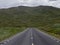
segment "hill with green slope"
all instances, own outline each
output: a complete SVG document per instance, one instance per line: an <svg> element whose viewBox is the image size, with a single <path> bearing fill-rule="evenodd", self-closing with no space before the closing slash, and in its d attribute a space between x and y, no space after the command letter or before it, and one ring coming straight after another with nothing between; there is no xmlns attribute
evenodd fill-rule
<svg viewBox="0 0 60 45"><path fill-rule="evenodd" d="M28 7L21 6L17 7L14 7L6 9L0 9L0 27L37 27L46 31L49 32L53 33L58 34L60 35L60 9L58 8L53 7L49 6L44 6L32 7Z"/></svg>

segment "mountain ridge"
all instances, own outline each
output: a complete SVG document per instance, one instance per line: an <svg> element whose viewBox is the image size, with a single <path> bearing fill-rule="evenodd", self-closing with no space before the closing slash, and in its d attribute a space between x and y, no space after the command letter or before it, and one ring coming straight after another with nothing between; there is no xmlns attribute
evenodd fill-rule
<svg viewBox="0 0 60 45"><path fill-rule="evenodd" d="M15 8L24 7L29 8L33 8L44 7L48 7L60 9L60 8L55 7L51 6L47 6L39 5L41 6L36 6L32 7L28 6L18 6L7 8L0 8L2 9L6 9Z"/></svg>
<svg viewBox="0 0 60 45"><path fill-rule="evenodd" d="M59 8L50 7L50 6L39 6L39 7L24 7L23 5L22 7L13 7L13 8L9 8L9 9L0 9L0 27L37 27L46 31L48 31L48 32L53 32L56 33L60 35L60 9ZM58 31L56 32L56 30ZM52 30L52 31L51 30ZM54 31L53 30L54 30ZM54 32L55 31L55 32Z"/></svg>

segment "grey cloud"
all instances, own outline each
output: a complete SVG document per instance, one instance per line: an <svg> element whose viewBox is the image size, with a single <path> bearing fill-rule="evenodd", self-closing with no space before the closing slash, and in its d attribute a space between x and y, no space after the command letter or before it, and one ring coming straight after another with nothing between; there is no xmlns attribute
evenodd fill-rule
<svg viewBox="0 0 60 45"><path fill-rule="evenodd" d="M16 6L22 6L20 5L25 6L32 6L45 5L57 7L60 7L60 0L0 0L0 8L4 8Z"/></svg>

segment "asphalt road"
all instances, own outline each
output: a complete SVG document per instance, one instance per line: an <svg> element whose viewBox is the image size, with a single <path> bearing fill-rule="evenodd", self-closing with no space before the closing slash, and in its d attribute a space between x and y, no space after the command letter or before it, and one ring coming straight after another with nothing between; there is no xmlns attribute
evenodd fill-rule
<svg viewBox="0 0 60 45"><path fill-rule="evenodd" d="M0 44L1 45L60 45L60 42L58 42L51 37L48 36L50 35L46 35L46 34L42 32L37 30L38 29L30 28L25 31L21 33L17 34L17 36L12 37L14 38L9 39L5 42L2 44Z"/></svg>

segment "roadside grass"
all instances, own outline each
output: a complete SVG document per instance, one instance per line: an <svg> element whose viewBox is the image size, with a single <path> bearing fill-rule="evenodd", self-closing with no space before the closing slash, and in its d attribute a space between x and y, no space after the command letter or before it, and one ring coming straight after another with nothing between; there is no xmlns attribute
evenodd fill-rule
<svg viewBox="0 0 60 45"><path fill-rule="evenodd" d="M53 33L42 30L40 30L46 33L59 39L60 39L60 35L58 34Z"/></svg>
<svg viewBox="0 0 60 45"><path fill-rule="evenodd" d="M0 27L0 41L1 41L10 37L11 36L12 36L18 33L23 31L25 28L26 27Z"/></svg>
<svg viewBox="0 0 60 45"><path fill-rule="evenodd" d="M47 30L44 30L43 28L40 28L38 27L38 29L39 29L44 32L48 34L57 38L60 39L60 34L59 33L60 31L58 33L58 30L55 31L55 30L51 30L50 31L47 29ZM48 31L47 30L48 30Z"/></svg>
<svg viewBox="0 0 60 45"><path fill-rule="evenodd" d="M57 35L55 34L60 35L60 9L53 7L49 6L45 6L31 7L33 8L29 7L27 7L21 6L23 7L17 6L19 7L14 7L6 9L0 9L0 41L5 39L15 34L24 30L25 28L23 27L36 27L37 28L38 27L42 30L48 33L48 32L51 33L55 33L50 35L55 35ZM21 27L19 28L16 27ZM4 27L4 28L3 29L3 27Z"/></svg>
<svg viewBox="0 0 60 45"><path fill-rule="evenodd" d="M60 39L60 35L53 33L48 32L48 34L49 34L59 39Z"/></svg>

